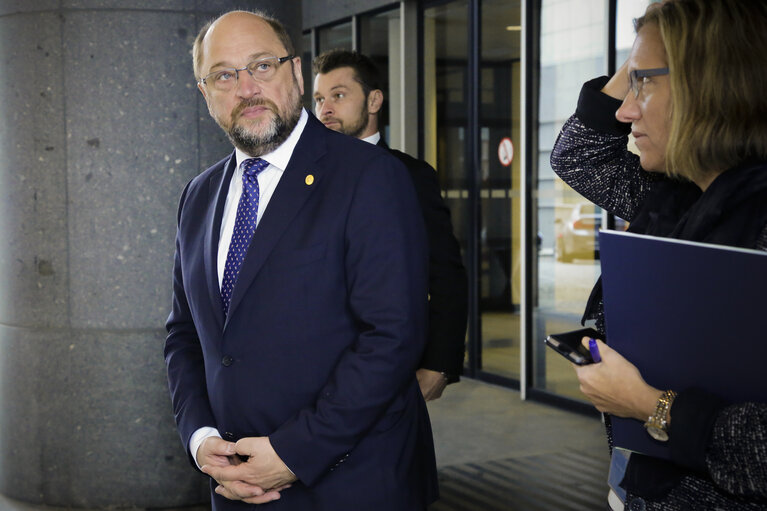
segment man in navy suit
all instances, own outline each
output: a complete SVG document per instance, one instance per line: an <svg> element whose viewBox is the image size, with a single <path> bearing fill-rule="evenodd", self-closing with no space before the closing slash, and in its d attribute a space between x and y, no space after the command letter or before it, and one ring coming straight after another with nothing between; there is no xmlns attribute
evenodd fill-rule
<svg viewBox="0 0 767 511"><path fill-rule="evenodd" d="M165 353L169 384L179 433L193 463L211 477L213 508L219 511L251 509L251 505L268 503L267 509L286 510L422 511L437 498L436 467L428 414L414 374L424 348L427 324L427 240L417 200L405 167L387 151L329 130L301 108L302 80L300 64L284 26L261 14L233 11L203 27L194 44L194 70L211 114L235 145L235 152L197 176L184 189L179 205L171 314L168 319Z"/></svg>
<svg viewBox="0 0 767 511"><path fill-rule="evenodd" d="M449 211L441 196L436 171L429 164L387 146L379 131L378 125L384 99L379 72L372 60L367 56L347 50L330 50L317 57L313 62L315 114L327 127L387 149L407 167L415 187L427 231L429 243L429 325L427 346L416 373L422 393L427 401L439 398L448 383L458 382L463 366L468 303L467 277L458 242L454 235Z"/></svg>

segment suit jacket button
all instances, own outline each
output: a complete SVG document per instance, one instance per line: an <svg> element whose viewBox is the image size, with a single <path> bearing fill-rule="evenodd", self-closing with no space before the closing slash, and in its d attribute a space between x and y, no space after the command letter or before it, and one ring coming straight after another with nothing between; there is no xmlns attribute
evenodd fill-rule
<svg viewBox="0 0 767 511"><path fill-rule="evenodd" d="M225 355L222 359L222 365L226 366L224 367L228 367L233 364L234 359L230 356L229 355Z"/></svg>
<svg viewBox="0 0 767 511"><path fill-rule="evenodd" d="M225 440L232 441L234 440L234 436L233 433L229 432L225 432L223 436Z"/></svg>

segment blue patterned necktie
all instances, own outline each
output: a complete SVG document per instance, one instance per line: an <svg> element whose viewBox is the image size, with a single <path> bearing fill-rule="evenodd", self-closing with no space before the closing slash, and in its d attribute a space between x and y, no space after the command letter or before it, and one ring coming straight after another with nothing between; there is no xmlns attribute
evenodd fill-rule
<svg viewBox="0 0 767 511"><path fill-rule="evenodd" d="M228 251L221 288L224 315L227 315L235 282L249 245L251 239L256 228L259 199L259 187L257 177L270 163L259 158L252 158L243 161L240 165L243 171L243 190L237 206L236 217L231 241Z"/></svg>

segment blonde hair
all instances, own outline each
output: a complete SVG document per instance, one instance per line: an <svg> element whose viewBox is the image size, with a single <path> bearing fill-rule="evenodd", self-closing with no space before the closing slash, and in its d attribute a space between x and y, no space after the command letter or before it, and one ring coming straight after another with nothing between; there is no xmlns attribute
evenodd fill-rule
<svg viewBox="0 0 767 511"><path fill-rule="evenodd" d="M653 23L659 28L667 56L670 77L672 104L671 127L666 153L666 172L671 175L682 176L692 180L724 171L751 159L767 159L767 2L734 0L671 0L652 10L636 21L637 32L644 24Z"/></svg>
<svg viewBox="0 0 767 511"><path fill-rule="evenodd" d="M252 14L260 18L272 28L285 49L288 55L295 55L295 49L292 40L285 27L281 22L262 11L253 10L251 11L230 11L206 22L199 31L192 48L193 66L194 74L197 79L201 79L202 45L205 37L213 24L224 16L235 12Z"/></svg>

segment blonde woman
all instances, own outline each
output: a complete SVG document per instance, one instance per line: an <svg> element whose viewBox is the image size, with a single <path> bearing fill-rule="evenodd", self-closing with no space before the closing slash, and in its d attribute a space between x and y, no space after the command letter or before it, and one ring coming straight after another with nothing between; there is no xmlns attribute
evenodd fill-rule
<svg viewBox="0 0 767 511"><path fill-rule="evenodd" d="M718 244L767 250L767 2L728 0L675 0L651 6L643 17L636 20L637 36L627 63L611 78L601 77L584 84L575 115L566 121L550 159L555 172L577 191L601 207L629 221L632 232ZM693 389L657 389L646 384L637 368L600 341L601 363L576 368L582 391L601 412L648 421L648 417L659 415L649 431L668 442L673 462L632 454L610 502L613 509L678 510L699 509L736 510L767 509L767 403L728 403L717 396ZM596 319L597 329L604 330L601 290L598 284L588 302L585 318ZM627 134L633 133L640 156L627 152ZM738 339L721 339L723 343L736 343Z"/></svg>

